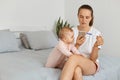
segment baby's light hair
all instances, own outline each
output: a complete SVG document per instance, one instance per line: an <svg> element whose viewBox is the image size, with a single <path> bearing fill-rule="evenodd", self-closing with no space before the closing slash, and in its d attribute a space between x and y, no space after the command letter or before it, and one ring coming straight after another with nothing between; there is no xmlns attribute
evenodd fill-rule
<svg viewBox="0 0 120 80"><path fill-rule="evenodd" d="M68 32L73 32L72 28L66 26L62 28L59 32L59 38L62 39L65 37Z"/></svg>

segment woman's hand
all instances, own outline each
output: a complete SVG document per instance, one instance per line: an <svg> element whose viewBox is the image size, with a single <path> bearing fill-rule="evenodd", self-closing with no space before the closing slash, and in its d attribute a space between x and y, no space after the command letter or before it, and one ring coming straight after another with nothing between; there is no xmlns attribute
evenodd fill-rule
<svg viewBox="0 0 120 80"><path fill-rule="evenodd" d="M94 45L94 47L96 47L104 44L104 40L103 40L102 36L97 36L96 40L97 38L97 40Z"/></svg>
<svg viewBox="0 0 120 80"><path fill-rule="evenodd" d="M77 39L76 40L76 45L75 43L76 48L80 48L78 47L83 44L85 40L85 36L78 35Z"/></svg>

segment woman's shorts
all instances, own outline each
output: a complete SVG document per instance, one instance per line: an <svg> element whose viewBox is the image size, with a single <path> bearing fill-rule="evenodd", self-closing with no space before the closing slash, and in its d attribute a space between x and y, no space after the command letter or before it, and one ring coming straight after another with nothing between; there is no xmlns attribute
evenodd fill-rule
<svg viewBox="0 0 120 80"><path fill-rule="evenodd" d="M98 72L100 68L99 64L99 60L96 60L95 64L96 66L96 72Z"/></svg>

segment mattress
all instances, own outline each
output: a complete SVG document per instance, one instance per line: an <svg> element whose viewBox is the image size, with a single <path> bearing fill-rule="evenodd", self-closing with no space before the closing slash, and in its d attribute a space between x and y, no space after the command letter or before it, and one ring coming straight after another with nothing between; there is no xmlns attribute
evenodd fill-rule
<svg viewBox="0 0 120 80"><path fill-rule="evenodd" d="M59 80L59 78L61 71L60 69L50 68L45 68L44 66L46 62L48 56L52 49L51 47L51 49L37 50L38 51L25 49L18 52L12 52L4 53L0 53L0 80ZM99 58L100 62L100 71L95 74L96 75L83 76L83 79L86 80L120 80L120 64L119 62L120 58L118 57L114 57L102 54L101 54Z"/></svg>

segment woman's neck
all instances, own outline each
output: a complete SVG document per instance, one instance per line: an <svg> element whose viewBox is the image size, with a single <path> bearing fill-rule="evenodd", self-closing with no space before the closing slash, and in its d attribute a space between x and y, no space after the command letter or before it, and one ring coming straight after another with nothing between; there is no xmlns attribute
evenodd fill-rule
<svg viewBox="0 0 120 80"><path fill-rule="evenodd" d="M78 29L79 31L83 31L88 32L89 31L91 27L89 26L80 26L79 24Z"/></svg>

